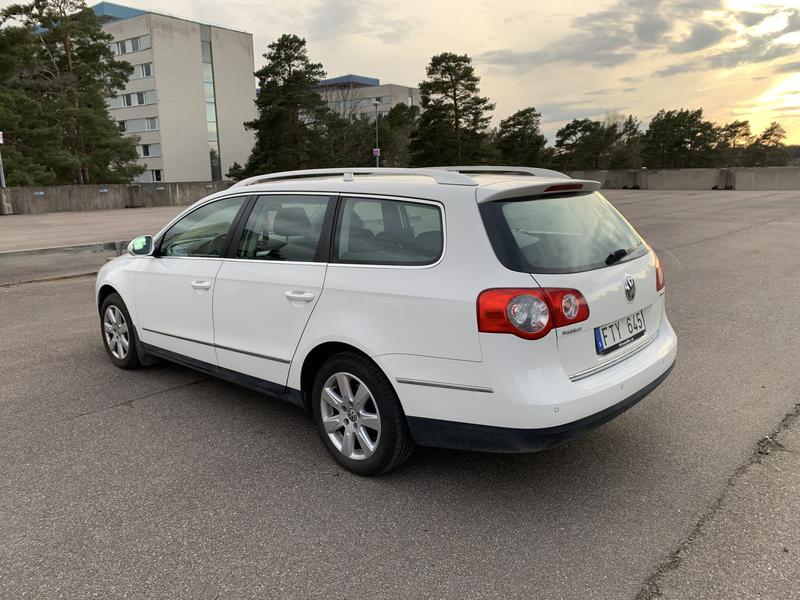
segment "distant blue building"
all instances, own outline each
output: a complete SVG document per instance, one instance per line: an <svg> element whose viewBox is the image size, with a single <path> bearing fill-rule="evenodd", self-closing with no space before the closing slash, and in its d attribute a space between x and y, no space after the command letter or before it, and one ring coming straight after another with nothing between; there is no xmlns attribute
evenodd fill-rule
<svg viewBox="0 0 800 600"><path fill-rule="evenodd" d="M409 106L420 106L420 96L418 88L393 84L381 84L379 79L355 74L348 74L340 76L321 80L316 88L333 111L347 118L356 118L375 119L376 109L378 114L385 115L397 104L405 104Z"/></svg>

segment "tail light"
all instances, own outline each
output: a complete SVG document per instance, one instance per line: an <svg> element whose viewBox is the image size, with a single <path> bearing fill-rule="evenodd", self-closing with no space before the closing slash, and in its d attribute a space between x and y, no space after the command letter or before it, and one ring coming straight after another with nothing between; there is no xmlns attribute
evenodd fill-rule
<svg viewBox="0 0 800 600"><path fill-rule="evenodd" d="M578 290L558 288L502 288L486 290L480 293L477 300L478 329L482 332L491 333L510 333L525 339L539 339L545 336L554 328L570 325L589 319L589 309L585 298Z"/></svg>
<svg viewBox="0 0 800 600"><path fill-rule="evenodd" d="M665 287L665 281L663 271L660 262L659 258L654 254L655 258L656 280L656 291L661 292Z"/></svg>

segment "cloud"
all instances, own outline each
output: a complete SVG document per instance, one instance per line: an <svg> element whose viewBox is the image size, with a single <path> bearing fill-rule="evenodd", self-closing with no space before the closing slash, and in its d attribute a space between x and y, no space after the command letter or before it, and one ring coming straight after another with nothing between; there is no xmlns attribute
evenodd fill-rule
<svg viewBox="0 0 800 600"><path fill-rule="evenodd" d="M505 48L493 49L476 56L476 62L507 68L517 72L525 72L545 64L555 63L586 64L601 68L613 67L632 62L644 51L667 47L673 42L670 36L676 22L674 16L679 13L682 19L699 19L704 11L722 8L721 0L618 0L605 9L581 15L572 19L569 33L544 47L530 50L520 50ZM719 28L714 26L714 32L700 28L695 39L686 42L701 49L709 38L719 35Z"/></svg>
<svg viewBox="0 0 800 600"><path fill-rule="evenodd" d="M784 63L776 66L773 71L776 73L793 73L800 72L800 61L793 61L795 62Z"/></svg>
<svg viewBox="0 0 800 600"><path fill-rule="evenodd" d="M409 39L414 33L418 32L421 23L418 17L402 16L397 12L371 0L321 0L309 12L307 23L310 38L316 40L338 39L344 36L364 36L376 39L386 44L396 44Z"/></svg>
<svg viewBox="0 0 800 600"><path fill-rule="evenodd" d="M583 92L583 96L597 96L613 94L620 93L627 93L634 92L638 89L635 87L615 87L613 88L605 88Z"/></svg>
<svg viewBox="0 0 800 600"><path fill-rule="evenodd" d="M574 119L591 118L595 119L600 118L608 114L620 112L630 107L626 105L614 105L606 104L598 106L590 104L591 99L581 99L579 100L562 100L537 104L536 108L542 115L542 122L550 124L564 122Z"/></svg>
<svg viewBox="0 0 800 600"><path fill-rule="evenodd" d="M696 25L688 36L670 48L670 51L674 53L690 53L705 49L716 44L726 37L731 32L726 27L709 23L701 23Z"/></svg>
<svg viewBox="0 0 800 600"><path fill-rule="evenodd" d="M763 21L770 14L768 13L752 12L748 11L744 11L737 14L738 19L741 23L747 27L751 27L756 25Z"/></svg>
<svg viewBox="0 0 800 600"><path fill-rule="evenodd" d="M789 56L796 56L800 49L800 44L794 43L783 43L776 40L789 33L800 30L800 10L793 10L789 12L781 11L787 18L786 25L778 30L759 35L747 34L741 39L739 45L682 62L673 64L658 70L653 74L659 77L666 77L682 73L718 69L730 69L745 65L768 62Z"/></svg>

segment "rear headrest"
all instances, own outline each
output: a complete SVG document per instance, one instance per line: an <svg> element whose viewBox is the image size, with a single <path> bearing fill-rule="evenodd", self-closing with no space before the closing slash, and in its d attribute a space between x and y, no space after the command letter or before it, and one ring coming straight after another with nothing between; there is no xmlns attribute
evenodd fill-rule
<svg viewBox="0 0 800 600"><path fill-rule="evenodd" d="M273 230L275 234L286 237L295 236L307 236L311 234L311 225L306 211L301 207L286 207L278 210L274 219Z"/></svg>
<svg viewBox="0 0 800 600"><path fill-rule="evenodd" d="M355 211L351 211L351 221L350 228L363 228L364 224L362 220L359 216Z"/></svg>

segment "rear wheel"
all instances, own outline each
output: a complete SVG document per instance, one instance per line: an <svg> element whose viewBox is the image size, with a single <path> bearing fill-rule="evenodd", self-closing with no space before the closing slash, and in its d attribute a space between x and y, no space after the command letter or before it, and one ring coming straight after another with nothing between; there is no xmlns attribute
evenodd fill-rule
<svg viewBox="0 0 800 600"><path fill-rule="evenodd" d="M373 362L355 353L343 353L334 356L323 364L315 379L312 395L312 408L314 421L323 443L339 464L358 475L376 475L390 470L402 464L410 455L414 446L399 399L387 378Z"/></svg>
<svg viewBox="0 0 800 600"><path fill-rule="evenodd" d="M141 366L137 352L137 346L138 342L130 316L124 303L118 294L112 293L104 301L101 307L101 332L105 348L112 362L118 367L125 369L135 369Z"/></svg>

